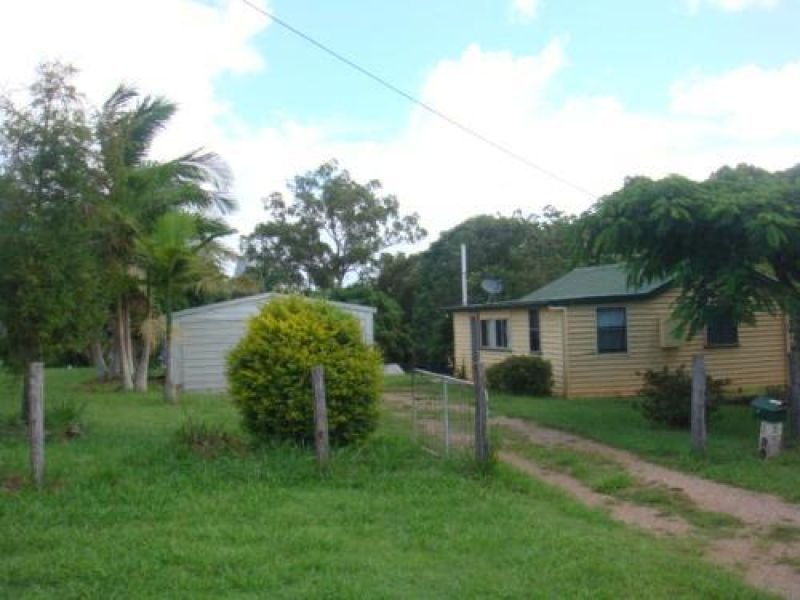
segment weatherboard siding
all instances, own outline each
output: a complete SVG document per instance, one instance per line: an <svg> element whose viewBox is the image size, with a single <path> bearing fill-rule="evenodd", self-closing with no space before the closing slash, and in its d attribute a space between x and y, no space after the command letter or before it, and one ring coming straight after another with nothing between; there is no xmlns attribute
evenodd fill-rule
<svg viewBox="0 0 800 600"><path fill-rule="evenodd" d="M540 309L539 313L540 323L541 356L551 364L553 377L553 394L558 395L564 395L564 349L563 330L564 316L563 311L555 309Z"/></svg>
<svg viewBox="0 0 800 600"><path fill-rule="evenodd" d="M683 365L690 369L693 354L704 353L708 373L714 377L729 380L728 391L734 392L758 389L773 385L785 385L787 379L786 366L786 327L783 317L759 314L755 326L739 325L739 346L713 348L705 347L705 332L700 332L691 340L684 340L677 348L661 349L660 322L670 315L677 291L669 290L651 299L619 303L575 305L569 307L568 330L568 396L575 397L631 396L636 394L641 386L641 374L648 369L667 367L676 368ZM597 307L625 307L627 316L627 353L597 353L596 311Z"/></svg>
<svg viewBox="0 0 800 600"><path fill-rule="evenodd" d="M739 344L734 347L705 347L705 332L700 332L691 340L684 340L675 348L661 348L661 322L670 316L677 294L676 290L667 290L651 299L597 304L573 304L563 308L540 308L541 356L552 364L554 383L554 394L572 397L607 397L636 395L642 384L642 373L648 369L691 367L692 355L704 353L708 373L714 377L729 380L727 390L731 393L757 391L769 386L786 385L788 380L787 351L788 335L785 318L780 315L759 314L753 326L739 325ZM511 346L507 351L481 350L481 360L487 367L515 354L529 354L528 323L528 308L510 308L501 310L484 310L479 313L482 318L508 318ZM627 353L598 353L597 347L596 311L598 307L625 307L627 316ZM456 312L453 316L456 371L463 368L468 378L472 377L469 323L470 312ZM563 336L565 326L568 336Z"/></svg>
<svg viewBox="0 0 800 600"><path fill-rule="evenodd" d="M454 370L457 375L462 372L472 380L472 366L470 332L470 317L477 314L483 319L508 319L508 327L510 348L501 350L481 348L480 360L487 368L504 360L513 355L530 355L529 321L527 309L507 309L505 310L486 310L479 313L457 312L453 314L454 344ZM552 363L554 378L554 393L562 394L563 370L562 317L559 311L542 309L540 315L541 356Z"/></svg>

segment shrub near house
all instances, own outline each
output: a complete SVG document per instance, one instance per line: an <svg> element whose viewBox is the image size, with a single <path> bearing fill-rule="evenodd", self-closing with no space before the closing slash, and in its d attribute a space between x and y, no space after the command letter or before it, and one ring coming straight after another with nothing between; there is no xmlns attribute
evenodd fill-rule
<svg viewBox="0 0 800 600"><path fill-rule="evenodd" d="M313 408L310 376L313 366L324 366L330 438L332 443L341 445L363 440L376 428L378 419L377 405L381 380L381 361L379 353L364 343L358 324L353 317L327 303L294 297L273 300L251 321L247 332L228 356L228 376L233 400L243 416L245 427L258 438L288 441L305 444L313 441Z"/></svg>
<svg viewBox="0 0 800 600"><path fill-rule="evenodd" d="M499 363L493 365L487 369L487 377L490 388L494 390L519 394L525 394L537 396L550 396L552 391L552 368L549 362L539 357L533 356L512 356Z"/></svg>
<svg viewBox="0 0 800 600"><path fill-rule="evenodd" d="M667 427L688 429L691 421L692 378L682 365L673 371L666 367L660 370L646 370L643 375L643 385L640 391L641 400L634 405L647 420L654 424L666 425ZM727 381L706 376L706 419L708 423L713 413L717 411L723 397L723 390Z"/></svg>

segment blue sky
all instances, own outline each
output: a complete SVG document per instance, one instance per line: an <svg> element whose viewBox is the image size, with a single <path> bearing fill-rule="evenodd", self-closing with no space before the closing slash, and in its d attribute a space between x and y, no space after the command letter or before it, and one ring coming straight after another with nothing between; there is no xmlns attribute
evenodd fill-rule
<svg viewBox="0 0 800 600"><path fill-rule="evenodd" d="M432 237L472 215L483 213L539 212L548 203L574 214L588 208L597 197L616 190L630 174L658 176L676 172L700 179L722 165L745 162L776 170L800 162L800 45L797 34L800 12L799 0L606 0L442 0L394 2L334 0L251 0L412 94L542 166L593 192L590 196L548 178L465 136L324 54L236 0L74 0L11 0L4 2L0 22L0 53L15 58L0 63L0 86L13 90L30 81L36 62L56 58L72 62L82 70L80 83L92 103L97 104L122 80L178 101L182 110L155 150L157 159L202 146L219 152L233 167L240 209L231 221L244 234L265 217L260 200L294 176L335 157L360 180L379 178L407 212L418 212Z"/></svg>
<svg viewBox="0 0 800 600"><path fill-rule="evenodd" d="M276 0L269 6L278 16L414 94L419 90L427 74L442 58L456 58L469 43L477 43L486 50L507 50L517 55L535 54L554 37L566 39L571 67L560 76L549 97L555 103L570 95L615 95L633 110L663 110L669 102L669 83L696 72L716 73L750 62L765 67L778 66L800 55L800 3L788 3L775 9L728 12L708 7L689 10L685 2L664 0L647 2L627 0L598 2L560 1L542 2L535 17L523 22L506 3L486 0L383 2L353 1ZM265 71L244 76L227 76L220 79L223 97L238 107L240 115L256 126L275 125L288 116L305 121L361 121L368 129L354 134L375 135L396 133L409 114L410 105L276 25L260 34L255 43L267 62Z"/></svg>

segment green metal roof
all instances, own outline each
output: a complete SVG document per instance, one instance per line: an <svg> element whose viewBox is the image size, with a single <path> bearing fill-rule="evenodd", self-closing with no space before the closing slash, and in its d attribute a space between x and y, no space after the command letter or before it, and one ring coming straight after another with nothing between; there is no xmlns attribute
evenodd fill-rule
<svg viewBox="0 0 800 600"><path fill-rule="evenodd" d="M663 289L669 284L669 280L662 280L654 281L642 286L634 287L628 285L628 277L622 265L618 264L576 268L558 279L517 300L522 303L567 303L579 301L600 301L606 299L619 300L629 298L633 299L649 296Z"/></svg>
<svg viewBox="0 0 800 600"><path fill-rule="evenodd" d="M669 286L670 280L660 280L638 287L629 286L626 272L621 264L606 265L578 268L527 295L517 299L486 304L455 307L450 308L455 311L472 310L491 307L496 308L554 304L568 304L614 302L646 298L656 294Z"/></svg>

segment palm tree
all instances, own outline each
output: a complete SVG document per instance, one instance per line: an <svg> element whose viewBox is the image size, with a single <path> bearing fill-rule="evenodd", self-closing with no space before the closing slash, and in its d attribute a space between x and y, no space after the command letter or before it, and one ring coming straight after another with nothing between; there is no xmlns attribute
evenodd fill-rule
<svg viewBox="0 0 800 600"><path fill-rule="evenodd" d="M150 234L139 242L139 253L148 277L160 299L166 323L165 332L165 363L164 400L171 403L176 401L176 387L174 383L172 357L172 317L174 302L177 295L185 292L190 288L210 287L225 282L225 277L222 271L222 261L233 256L232 252L220 244L217 239L235 232L222 221L180 211L173 211L164 214L157 220Z"/></svg>
<svg viewBox="0 0 800 600"><path fill-rule="evenodd" d="M120 85L106 101L98 117L97 131L104 174L105 217L101 235L108 272L108 284L112 289L114 300L113 333L115 366L125 390L134 389L134 371L136 388L146 390L149 349L147 329L132 327L132 317L142 323L151 312L151 299L143 282L143 273L135 264L137 242L149 233L162 215L175 210L214 211L223 215L236 207L228 191L231 180L230 171L223 161L214 153L194 151L167 162L155 162L147 158L156 136L165 128L178 109L175 104L162 97L141 96L135 88ZM132 339L136 328L142 332L142 352L136 369Z"/></svg>

